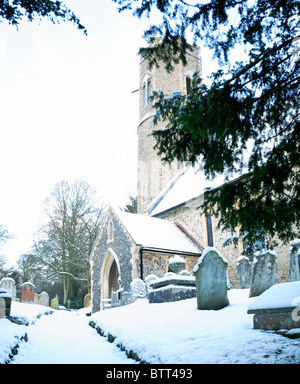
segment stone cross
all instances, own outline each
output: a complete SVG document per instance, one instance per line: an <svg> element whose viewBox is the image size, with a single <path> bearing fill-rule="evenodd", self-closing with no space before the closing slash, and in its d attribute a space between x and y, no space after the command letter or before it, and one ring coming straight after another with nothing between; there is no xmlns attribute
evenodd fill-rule
<svg viewBox="0 0 300 384"><path fill-rule="evenodd" d="M250 290L250 297L258 296L275 284L276 279L277 265L277 257L276 253L270 250L265 250L260 253L255 255L256 259L254 262L252 274L252 278Z"/></svg>
<svg viewBox="0 0 300 384"><path fill-rule="evenodd" d="M197 301L197 307L201 310L218 310L228 305L229 301L227 295L227 261L218 251L218 250L212 247L207 247L200 258L193 270L196 279Z"/></svg>

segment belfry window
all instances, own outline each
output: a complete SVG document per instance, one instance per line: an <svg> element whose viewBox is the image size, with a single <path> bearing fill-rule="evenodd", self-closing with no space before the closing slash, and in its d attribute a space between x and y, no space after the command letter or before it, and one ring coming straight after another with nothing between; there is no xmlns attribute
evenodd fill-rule
<svg viewBox="0 0 300 384"><path fill-rule="evenodd" d="M192 81L190 77L186 76L186 88L187 94L188 96L191 92L192 88Z"/></svg>

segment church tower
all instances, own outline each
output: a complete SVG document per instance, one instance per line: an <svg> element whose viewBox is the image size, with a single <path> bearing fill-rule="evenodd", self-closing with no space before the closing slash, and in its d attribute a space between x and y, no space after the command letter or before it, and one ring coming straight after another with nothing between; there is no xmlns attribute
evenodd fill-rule
<svg viewBox="0 0 300 384"><path fill-rule="evenodd" d="M151 133L155 130L164 128L165 123L160 122L154 128L153 121L155 111L150 100L153 91L163 91L166 97L171 97L174 92L179 92L183 95L189 93L192 77L196 71L201 77L201 68L200 47L194 46L187 52L186 56L187 62L185 67L182 62L175 64L172 73L167 72L163 63L158 68L154 66L150 71L147 59L141 58L139 69L139 115L138 138L138 162L137 185L137 199L138 213L143 214L147 213L147 209L154 200L179 172L184 166L175 160L171 165L161 161L154 148L155 140Z"/></svg>

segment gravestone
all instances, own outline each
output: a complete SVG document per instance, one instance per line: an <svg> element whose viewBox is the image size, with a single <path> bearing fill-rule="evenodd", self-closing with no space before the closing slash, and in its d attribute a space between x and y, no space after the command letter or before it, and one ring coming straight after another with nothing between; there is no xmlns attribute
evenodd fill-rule
<svg viewBox="0 0 300 384"><path fill-rule="evenodd" d="M300 281L276 284L262 293L262 294L253 300L248 307L247 314L254 314L253 321L254 329L273 330L287 330L300 328Z"/></svg>
<svg viewBox="0 0 300 384"><path fill-rule="evenodd" d="M33 304L34 302L34 285L30 282L25 282L20 286L21 290L21 302L24 303Z"/></svg>
<svg viewBox="0 0 300 384"><path fill-rule="evenodd" d="M291 245L289 251L289 281L291 282L300 280L300 269L299 265L300 261L300 239L296 239L290 243Z"/></svg>
<svg viewBox="0 0 300 384"><path fill-rule="evenodd" d="M10 293L8 293L2 288L0 288L0 319L6 317L10 317L11 305L11 297Z"/></svg>
<svg viewBox="0 0 300 384"><path fill-rule="evenodd" d="M250 261L246 256L242 256L238 258L237 263L237 270L238 278L240 283L239 285L239 289L243 289L250 288L251 282L251 266Z"/></svg>
<svg viewBox="0 0 300 384"><path fill-rule="evenodd" d="M6 310L6 306L5 299L1 297L0 298L0 319L1 319L5 318Z"/></svg>
<svg viewBox="0 0 300 384"><path fill-rule="evenodd" d="M132 296L132 300L134 301L140 298L145 299L146 297L146 286L143 280L136 278L137 279L133 279L133 280L130 284L130 291Z"/></svg>
<svg viewBox="0 0 300 384"><path fill-rule="evenodd" d="M90 306L91 304L91 294L89 293L85 295L84 300L84 308L86 308Z"/></svg>
<svg viewBox="0 0 300 384"><path fill-rule="evenodd" d="M193 270L196 280L197 302L197 306L199 310L218 310L228 305L229 301L227 295L227 260L220 254L218 250L212 247L207 247L200 258Z"/></svg>
<svg viewBox="0 0 300 384"><path fill-rule="evenodd" d="M250 290L250 297L258 296L275 284L276 279L277 265L277 257L276 253L270 250L265 250L260 253L255 255L256 259L254 262L252 274L252 278Z"/></svg>
<svg viewBox="0 0 300 384"><path fill-rule="evenodd" d="M50 307L53 309L59 309L59 303L57 298L56 297L52 299L50 303Z"/></svg>
<svg viewBox="0 0 300 384"><path fill-rule="evenodd" d="M3 288L6 292L10 294L11 296L12 301L15 301L16 299L16 290L15 283L14 279L6 277L0 281L0 288Z"/></svg>
<svg viewBox="0 0 300 384"><path fill-rule="evenodd" d="M47 292L43 291L39 296L39 300L38 304L41 305L49 307L49 296Z"/></svg>

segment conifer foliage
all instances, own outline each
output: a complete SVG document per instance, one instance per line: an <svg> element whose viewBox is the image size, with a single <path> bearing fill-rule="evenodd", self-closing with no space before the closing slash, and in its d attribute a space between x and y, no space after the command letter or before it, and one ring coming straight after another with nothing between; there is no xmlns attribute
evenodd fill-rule
<svg viewBox="0 0 300 384"><path fill-rule="evenodd" d="M162 37L161 41L139 51L153 66L163 62L170 72L175 60L184 60L189 36L193 36L193 44L200 41L213 50L220 69L212 75L208 85L195 75L190 95L175 94L172 98L165 98L163 93L155 93L156 121L162 120L167 122L166 129L155 131L156 147L163 160L170 162L175 159L196 163L201 161L207 177L212 178L221 173L225 174L230 181L217 189L207 192L203 207L206 212L220 215L219 226L232 230L239 229L253 250L254 244L265 244L266 239L277 236L286 243L299 234L299 154L300 132L299 114L300 64L299 56L300 36L300 2L292 0L209 0L205 1L183 0L112 0L119 4L119 11L130 9L136 17L148 16L154 11L161 14L161 23L152 26L143 34L148 42L153 42L155 37ZM232 54L237 46L244 48L245 60L237 61L232 59Z"/></svg>

